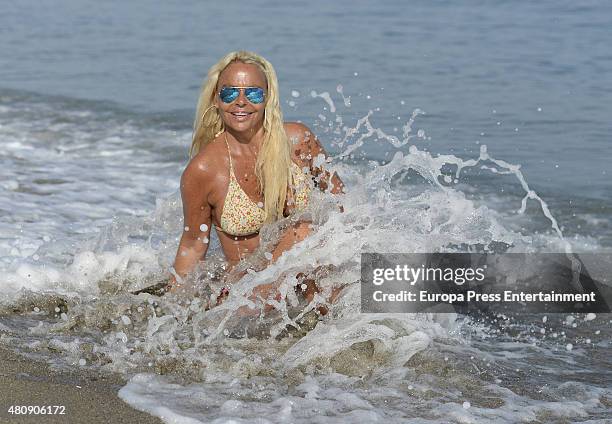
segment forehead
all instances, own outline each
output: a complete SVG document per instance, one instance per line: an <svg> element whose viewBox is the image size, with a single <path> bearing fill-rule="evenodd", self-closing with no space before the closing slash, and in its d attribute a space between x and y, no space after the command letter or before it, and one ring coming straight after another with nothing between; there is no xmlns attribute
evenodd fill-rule
<svg viewBox="0 0 612 424"><path fill-rule="evenodd" d="M224 69L219 76L218 85L219 87L226 86L253 86L265 88L267 85L265 76L262 70L256 64L247 64L240 62L233 62Z"/></svg>

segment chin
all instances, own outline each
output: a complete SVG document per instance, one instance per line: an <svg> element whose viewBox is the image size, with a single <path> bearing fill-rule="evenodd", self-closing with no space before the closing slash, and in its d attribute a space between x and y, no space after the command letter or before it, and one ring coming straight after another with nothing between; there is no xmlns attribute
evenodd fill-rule
<svg viewBox="0 0 612 424"><path fill-rule="evenodd" d="M249 125L239 124L235 124L227 125L226 123L226 128L230 129L236 132L247 132L251 130L255 130L256 127L252 125L248 124Z"/></svg>
<svg viewBox="0 0 612 424"><path fill-rule="evenodd" d="M225 124L227 129L229 128L237 132L257 131L257 129L264 125L262 120L258 122L230 122Z"/></svg>

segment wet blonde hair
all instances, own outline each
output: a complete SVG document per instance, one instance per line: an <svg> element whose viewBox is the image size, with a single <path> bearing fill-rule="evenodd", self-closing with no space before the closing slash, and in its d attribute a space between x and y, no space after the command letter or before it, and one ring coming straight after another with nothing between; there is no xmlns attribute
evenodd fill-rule
<svg viewBox="0 0 612 424"><path fill-rule="evenodd" d="M228 54L210 68L207 77L201 89L194 121L192 143L190 151L190 157L194 157L204 145L211 142L224 128L219 112L214 102L218 91L217 83L221 72L234 62L257 65L266 77L267 85L264 115L264 136L261 148L256 161L255 172L260 190L264 198L264 210L266 214L266 222L274 221L283 216L283 212L291 177L290 168L291 164L290 143L283 125L283 119L280 107L277 76L271 63L262 57L254 53L245 51L236 51Z"/></svg>

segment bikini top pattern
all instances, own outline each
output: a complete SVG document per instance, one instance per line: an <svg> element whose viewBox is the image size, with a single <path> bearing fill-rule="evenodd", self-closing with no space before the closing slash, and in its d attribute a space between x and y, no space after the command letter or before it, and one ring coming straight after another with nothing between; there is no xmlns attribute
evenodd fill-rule
<svg viewBox="0 0 612 424"><path fill-rule="evenodd" d="M230 179L227 193L225 198L220 220L220 226L216 226L217 229L229 235L236 236L243 236L253 234L258 232L264 224L266 216L263 207L263 203L257 203L253 202L240 186L234 172L230 149L226 137L225 142L228 150L230 170ZM292 162L291 170L292 184L295 189L293 199L297 210L302 210L308 205L311 189L309 179L299 167L298 165Z"/></svg>

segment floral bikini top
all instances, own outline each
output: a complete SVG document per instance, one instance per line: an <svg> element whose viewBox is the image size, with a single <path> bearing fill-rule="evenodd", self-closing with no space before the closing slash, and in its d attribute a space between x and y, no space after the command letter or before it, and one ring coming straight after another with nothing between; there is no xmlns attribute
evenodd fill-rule
<svg viewBox="0 0 612 424"><path fill-rule="evenodd" d="M228 142L226 137L225 142L228 149L230 172L230 179L227 193L225 198L220 220L220 226L216 226L217 229L229 235L236 236L243 236L257 233L261 228L265 221L266 215L261 202L257 203L253 202L240 186L235 176ZM293 199L296 209L300 210L305 208L308 204L311 189L308 178L302 171L297 164L292 162L291 171L292 184L295 189Z"/></svg>

